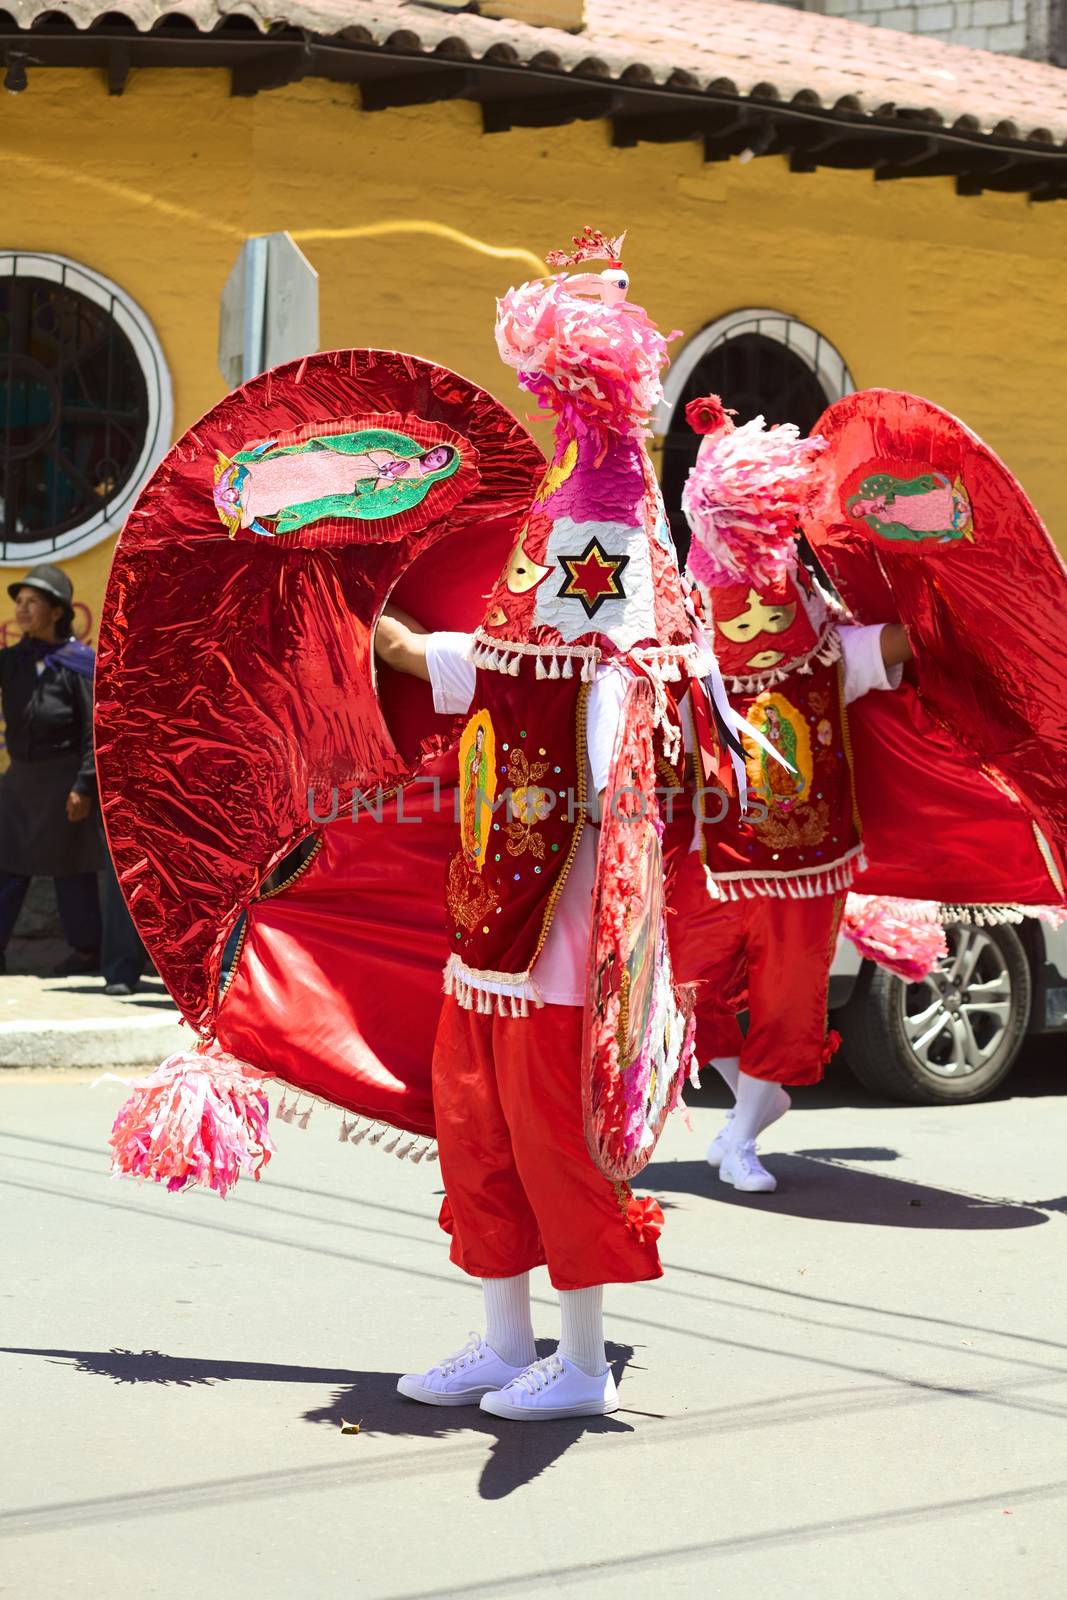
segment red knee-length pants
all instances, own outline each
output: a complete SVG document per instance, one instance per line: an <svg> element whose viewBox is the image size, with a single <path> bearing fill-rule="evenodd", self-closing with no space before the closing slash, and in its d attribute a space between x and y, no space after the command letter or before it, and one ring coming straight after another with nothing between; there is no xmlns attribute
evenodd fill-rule
<svg viewBox="0 0 1067 1600"><path fill-rule="evenodd" d="M642 1240L627 1226L624 1213L629 1191L600 1175L588 1153L583 1130L580 1076L583 1012L581 1007L547 1005L520 1019L465 1011L450 997L444 1000L433 1056L433 1090L440 1158L446 1193L440 1224L452 1236L451 1259L466 1272L482 1278L508 1277L547 1263L553 1286L565 1290L657 1278L662 1274L657 1247L646 1235Z"/></svg>
<svg viewBox="0 0 1067 1600"><path fill-rule="evenodd" d="M741 1070L754 1077L796 1086L818 1082L823 1075L829 977L845 895L841 894L798 899L763 897L733 901L712 901L707 892L704 868L696 851L680 856L672 880L668 926L675 981L696 984L697 1054L702 1065L716 1057L740 1056ZM747 1007L750 1016L747 1035L741 1031L736 1014Z"/></svg>

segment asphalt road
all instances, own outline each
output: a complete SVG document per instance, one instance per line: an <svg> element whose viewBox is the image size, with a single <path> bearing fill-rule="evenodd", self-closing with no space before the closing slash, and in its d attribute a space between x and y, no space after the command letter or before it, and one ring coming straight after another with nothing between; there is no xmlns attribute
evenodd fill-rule
<svg viewBox="0 0 1067 1600"><path fill-rule="evenodd" d="M480 1323L479 1292L450 1267L435 1224L439 1172L336 1142L337 1118L318 1107L307 1131L281 1124L269 1174L224 1202L198 1193L179 1197L108 1180L102 1144L122 1089L76 1076L0 1074L0 1193L2 1197L0 1594L31 1600L64 1596L328 1600L353 1594L389 1600L762 1595L886 1600L933 1593L941 1600L1057 1600L1067 1589L1067 1347L1065 1303L1067 1048L1046 1040L995 1102L947 1110L878 1106L844 1079L807 1094L765 1143L783 1187L775 1197L740 1197L718 1183L701 1158L718 1116L710 1094L669 1131L641 1189L658 1195L668 1212L662 1283L607 1291L608 1323L624 1409L611 1419L521 1427L471 1412L424 1409L395 1397L396 1374L457 1349ZM545 1280L536 1286L538 1333L555 1334L555 1304Z"/></svg>

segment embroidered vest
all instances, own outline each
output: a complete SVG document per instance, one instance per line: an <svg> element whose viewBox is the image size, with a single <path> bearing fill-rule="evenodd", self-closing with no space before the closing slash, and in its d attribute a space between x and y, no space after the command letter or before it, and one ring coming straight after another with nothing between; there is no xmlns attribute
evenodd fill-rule
<svg viewBox="0 0 1067 1600"><path fill-rule="evenodd" d="M763 895L797 898L844 892L863 865L860 821L855 802L851 755L841 662L824 663L810 656L803 671L792 671L771 688L742 687L732 698L737 709L783 754L795 771L788 771L753 743L747 749L750 820L741 817L737 799L713 790L703 798L703 821L698 820L700 855L721 894L730 899ZM700 776L694 764L690 778L698 785Z"/></svg>
<svg viewBox="0 0 1067 1600"><path fill-rule="evenodd" d="M450 953L445 970L445 990L467 1008L522 1016L539 996L530 971L542 949L585 822L586 782L585 722L588 687L577 677L548 686L535 682L535 661L525 658L517 675L478 670L472 709L460 740L458 805L460 843L447 865L445 891Z"/></svg>

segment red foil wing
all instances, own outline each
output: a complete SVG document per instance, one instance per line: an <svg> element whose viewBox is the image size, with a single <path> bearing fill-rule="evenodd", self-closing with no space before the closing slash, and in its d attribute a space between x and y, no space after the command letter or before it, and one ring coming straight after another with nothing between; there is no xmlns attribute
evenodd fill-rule
<svg viewBox="0 0 1067 1600"><path fill-rule="evenodd" d="M870 869L861 884L863 892L905 894L972 903L1006 900L1030 904L1062 899L1067 848L1067 722L1062 703L1067 670L1067 570L1025 493L992 451L958 420L926 400L890 391L871 390L849 396L829 408L815 428L830 444L813 466L822 491L804 531L859 622L904 621L915 653L916 698L870 695L851 709Z"/></svg>
<svg viewBox="0 0 1067 1600"><path fill-rule="evenodd" d="M371 1102L403 1099L383 1035L364 1045L360 1029L368 983L377 987L374 1000L420 1036L414 1052L427 1085L430 973L445 957L435 948L446 834L454 827L449 803L410 847L418 826L345 820L354 795L404 783L449 744L450 723L434 716L427 684L383 680L379 702L371 646L374 625L390 593L430 627L473 628L484 608L484 594L510 549L545 462L529 435L497 401L448 369L388 351L345 351L318 355L262 375L222 401L171 449L138 500L117 546L102 619L97 678L97 750L104 818L120 881L143 939L186 1020L206 1035L215 1029L222 949L244 910L252 905L239 967L226 999L254 1064L296 1082L316 1052L316 1035L349 1045L321 1080L320 1093L368 1112L359 1077L366 1071ZM256 903L263 878L313 831L327 839L316 858L283 896ZM299 503L279 509L274 477L235 470L295 449L303 477ZM253 518L241 494L258 475L269 516ZM334 454L339 448L356 457L350 491ZM306 1049L288 1046L287 1035L303 1031ZM410 1125L425 1121L426 1092Z"/></svg>

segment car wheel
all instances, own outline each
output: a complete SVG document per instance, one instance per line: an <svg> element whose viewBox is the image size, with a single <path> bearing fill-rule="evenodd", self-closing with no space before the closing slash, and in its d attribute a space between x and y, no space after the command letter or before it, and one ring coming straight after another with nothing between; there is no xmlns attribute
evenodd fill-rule
<svg viewBox="0 0 1067 1600"><path fill-rule="evenodd" d="M846 1015L843 1030L848 1063L859 1080L872 1091L912 1103L954 1103L978 1100L991 1093L1011 1069L1026 1036L1031 1004L1031 975L1023 945L1011 925L982 928L967 923L947 927L948 955L920 983L909 983L880 967L875 967L865 994L858 996Z"/></svg>

